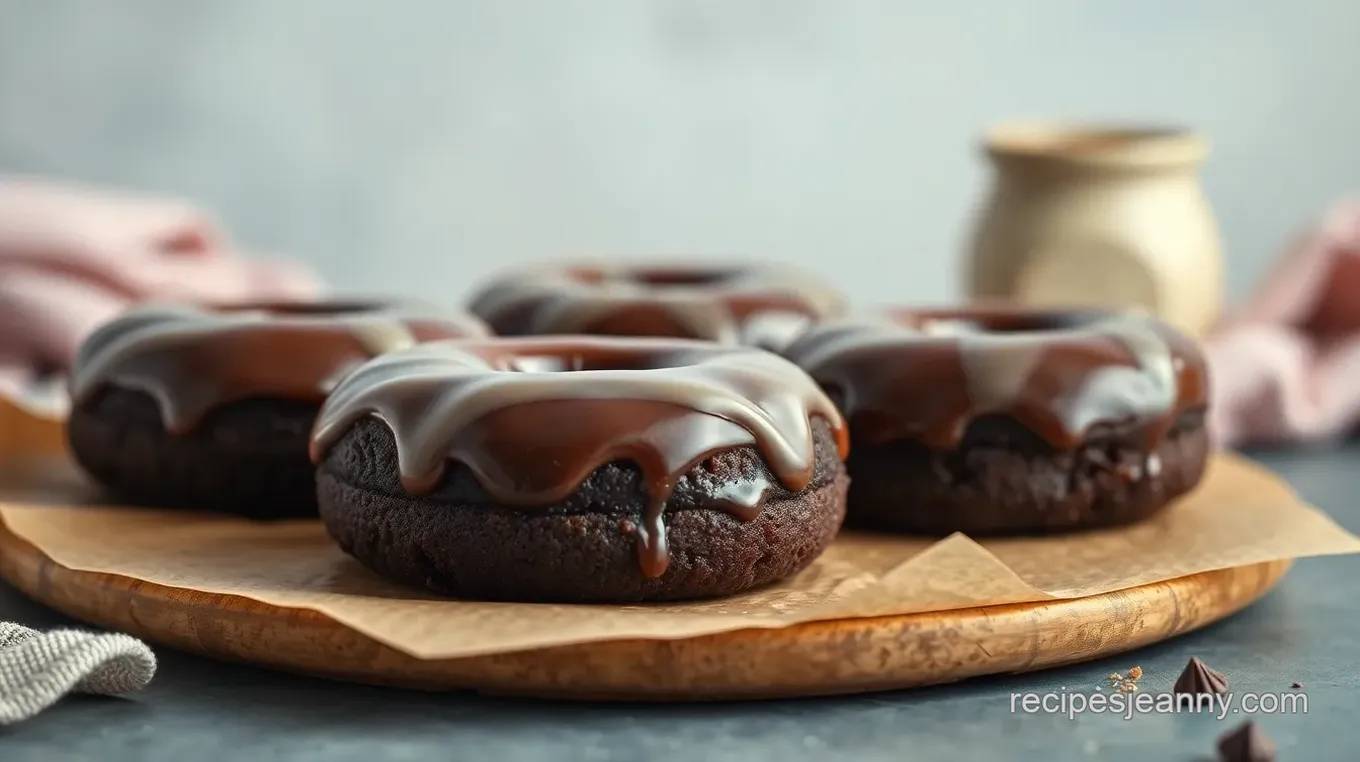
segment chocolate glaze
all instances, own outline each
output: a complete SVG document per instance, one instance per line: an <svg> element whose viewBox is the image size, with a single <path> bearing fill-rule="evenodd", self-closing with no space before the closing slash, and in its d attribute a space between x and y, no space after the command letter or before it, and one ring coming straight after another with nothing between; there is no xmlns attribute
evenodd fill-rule
<svg viewBox="0 0 1360 762"><path fill-rule="evenodd" d="M587 334L604 335L668 336L737 343L743 324L754 316L772 311L823 318L841 314L845 305L840 295L791 268L732 267L728 268L688 267L667 268L638 266L610 267L581 265L561 267L513 275L495 283L474 296L470 309L503 335Z"/></svg>
<svg viewBox="0 0 1360 762"><path fill-rule="evenodd" d="M374 301L273 304L243 304L209 310L181 304L146 304L97 329L81 346L71 376L71 394L77 405L108 385L145 392L157 401L167 432L180 435L193 429L209 411L233 402L256 397L278 398L319 404L341 376L372 357L425 341L489 334L485 325L461 312L442 315L433 310Z"/></svg>
<svg viewBox="0 0 1360 762"><path fill-rule="evenodd" d="M970 423L981 416L1001 414L1017 420L1059 450L1075 450L1097 426L1127 426L1138 432L1150 449L1170 430L1182 414L1207 405L1207 369L1200 351L1191 340L1151 317L1090 312L1050 312L994 309L987 310L929 311L897 310L862 319L813 325L781 352L809 373L838 401L858 444L873 445L911 439L941 450L957 447ZM1161 466L1154 460L1145 466L1154 471Z"/></svg>
<svg viewBox="0 0 1360 762"><path fill-rule="evenodd" d="M844 420L818 386L790 362L766 352L686 340L565 337L429 343L380 357L345 377L324 404L313 432L310 455L317 465L360 418L373 415L393 430L402 484L410 494L428 493L437 487L449 459L465 463L489 495L499 503L518 508L544 507L565 499L597 468L617 460L637 463L647 487L648 506L637 530L640 566L647 576L661 576L669 562L663 513L676 481L708 456L733 448L755 446L777 481L793 492L808 486L815 462L811 417L823 417L833 429L842 459L849 453ZM756 517L769 485L763 478L735 485L717 507L744 521Z"/></svg>

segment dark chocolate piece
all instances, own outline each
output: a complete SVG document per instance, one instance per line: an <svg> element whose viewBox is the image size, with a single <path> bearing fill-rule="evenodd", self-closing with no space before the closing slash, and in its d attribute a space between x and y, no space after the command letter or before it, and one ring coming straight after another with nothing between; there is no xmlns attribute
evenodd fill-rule
<svg viewBox="0 0 1360 762"><path fill-rule="evenodd" d="M1291 689L1300 689L1304 686L1299 682L1296 681L1291 684Z"/></svg>
<svg viewBox="0 0 1360 762"><path fill-rule="evenodd" d="M450 461L466 467L495 504L541 513L569 498L592 473L613 462L633 462L639 471L648 501L634 529L641 570L649 577L661 577L670 562L663 512L682 477L710 457L735 448L754 447L777 484L789 492L800 493L810 485L814 472L813 419L829 424L841 459L849 450L843 419L815 383L791 363L764 351L684 340L638 339L542 338L430 343L380 357L347 376L329 397L318 417L311 448L313 463L322 463L331 449L361 420L376 416L393 433L403 491L409 495L430 495L445 477ZM755 519L771 485L759 480L731 488L715 506L744 521Z"/></svg>
<svg viewBox="0 0 1360 762"><path fill-rule="evenodd" d="M1196 657L1192 657L1174 684L1173 690L1174 694L1186 694L1190 695L1209 694L1221 695L1228 693L1229 683L1225 676L1221 673L1209 667Z"/></svg>
<svg viewBox="0 0 1360 762"><path fill-rule="evenodd" d="M718 267L597 266L577 265L513 274L483 289L470 302L471 311L486 321L499 335L516 336L565 334L678 337L734 343L740 340L744 325L753 318L771 312L801 315L818 319L841 314L845 300L814 277L788 267L775 268L751 266Z"/></svg>
<svg viewBox="0 0 1360 762"><path fill-rule="evenodd" d="M1224 762L1275 762L1277 755L1277 748L1274 742L1266 736L1254 722L1248 721L1233 730L1221 736L1217 745L1220 759Z"/></svg>

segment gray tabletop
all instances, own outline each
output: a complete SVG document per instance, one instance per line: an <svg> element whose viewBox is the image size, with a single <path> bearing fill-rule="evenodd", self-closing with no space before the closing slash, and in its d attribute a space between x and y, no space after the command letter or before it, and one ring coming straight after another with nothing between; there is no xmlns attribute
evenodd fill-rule
<svg viewBox="0 0 1360 762"><path fill-rule="evenodd" d="M874 760L1212 760L1215 737L1246 718L1246 714L1140 714L1128 719L1107 714L1060 715L1011 712L1012 694L1094 690L1112 672L1142 666L1144 692L1166 691L1190 655L1227 673L1236 692L1304 694L1308 710L1251 715L1280 746L1282 760L1355 760L1360 731L1355 715L1360 677L1360 608L1354 604L1360 557L1302 560L1274 593L1246 611L1197 633L1114 659L1030 675L976 680L953 686L849 698L696 706L578 705L485 698L473 695L434 695L349 685L218 663L160 649L161 673L147 692L128 699L72 698L23 725L0 730L0 761L125 760L178 762L220 760L421 760L465 759L534 760L823 760L829 757ZM1360 533L1360 445L1332 451L1255 454L1349 529ZM46 629L72 622L0 585L0 618Z"/></svg>

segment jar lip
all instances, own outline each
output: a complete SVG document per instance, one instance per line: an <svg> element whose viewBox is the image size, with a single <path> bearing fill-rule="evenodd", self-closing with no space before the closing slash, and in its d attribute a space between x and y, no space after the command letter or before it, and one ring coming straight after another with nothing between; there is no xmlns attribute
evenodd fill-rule
<svg viewBox="0 0 1360 762"><path fill-rule="evenodd" d="M1189 165L1202 161L1208 151L1207 140L1189 128L1146 124L1017 121L996 124L985 131L983 141L986 152L995 159L1019 158L1069 163L1135 167Z"/></svg>

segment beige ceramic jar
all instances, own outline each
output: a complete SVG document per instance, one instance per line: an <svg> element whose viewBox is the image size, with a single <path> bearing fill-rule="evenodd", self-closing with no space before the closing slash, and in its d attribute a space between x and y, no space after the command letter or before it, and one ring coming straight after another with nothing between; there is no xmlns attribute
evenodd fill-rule
<svg viewBox="0 0 1360 762"><path fill-rule="evenodd" d="M1217 226L1198 179L1198 169L1207 151L1204 141L1194 134L1177 131L1009 124L990 131L984 145L996 171L995 185L978 221L968 263L969 293L974 300L1004 300L1039 306L1087 306L1146 309L1191 334L1201 336L1218 316L1222 301L1222 251Z"/></svg>

